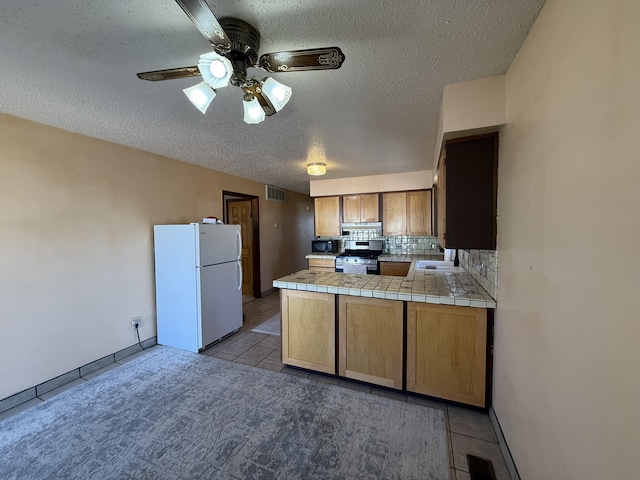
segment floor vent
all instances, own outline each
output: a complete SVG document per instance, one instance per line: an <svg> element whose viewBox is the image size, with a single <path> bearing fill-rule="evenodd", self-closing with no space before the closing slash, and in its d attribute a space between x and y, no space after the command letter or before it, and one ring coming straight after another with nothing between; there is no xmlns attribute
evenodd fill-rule
<svg viewBox="0 0 640 480"><path fill-rule="evenodd" d="M266 199L271 201L286 202L286 191L277 187L266 185Z"/></svg>
<svg viewBox="0 0 640 480"><path fill-rule="evenodd" d="M482 458L471 455L467 455L467 459L468 463L470 478L472 480L496 480L494 469L491 461L487 459Z"/></svg>

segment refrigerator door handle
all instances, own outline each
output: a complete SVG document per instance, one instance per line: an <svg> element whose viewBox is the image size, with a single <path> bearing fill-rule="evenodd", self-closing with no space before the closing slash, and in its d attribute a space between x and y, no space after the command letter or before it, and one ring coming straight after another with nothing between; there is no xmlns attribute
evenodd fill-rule
<svg viewBox="0 0 640 480"><path fill-rule="evenodd" d="M241 291L242 288L243 278L241 263L239 262L237 263L238 277L238 291Z"/></svg>
<svg viewBox="0 0 640 480"><path fill-rule="evenodd" d="M242 239L241 234L239 229L237 232L236 241L237 239L237 259L239 260L241 259L242 251Z"/></svg>

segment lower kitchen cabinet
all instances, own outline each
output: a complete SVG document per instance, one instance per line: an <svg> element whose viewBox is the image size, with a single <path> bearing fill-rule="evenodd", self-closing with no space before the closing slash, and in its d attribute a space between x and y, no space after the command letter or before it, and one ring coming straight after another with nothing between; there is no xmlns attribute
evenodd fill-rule
<svg viewBox="0 0 640 480"><path fill-rule="evenodd" d="M345 377L402 390L403 368L403 302L399 301L341 295L339 295L339 375Z"/></svg>
<svg viewBox="0 0 640 480"><path fill-rule="evenodd" d="M313 271L335 272L335 259L327 259L310 258L308 261L308 269Z"/></svg>
<svg viewBox="0 0 640 480"><path fill-rule="evenodd" d="M335 294L290 290L283 290L281 292L282 342L282 360L284 364L296 366L330 374L336 374L335 335Z"/></svg>
<svg viewBox="0 0 640 480"><path fill-rule="evenodd" d="M379 263L380 271L380 275L399 276L405 277L408 274L411 264L410 262L397 262L381 261Z"/></svg>
<svg viewBox="0 0 640 480"><path fill-rule="evenodd" d="M487 309L478 308L428 304L424 303L407 302L407 355L406 390L480 407L485 407L487 343Z"/></svg>

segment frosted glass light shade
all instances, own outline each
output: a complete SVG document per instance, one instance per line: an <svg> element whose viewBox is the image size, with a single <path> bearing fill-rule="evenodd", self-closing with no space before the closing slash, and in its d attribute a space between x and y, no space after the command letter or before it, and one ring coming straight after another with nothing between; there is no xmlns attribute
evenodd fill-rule
<svg viewBox="0 0 640 480"><path fill-rule="evenodd" d="M291 97L292 93L291 88L278 82L269 76L264 82L262 86L262 91L272 104L276 112L281 110L287 103Z"/></svg>
<svg viewBox="0 0 640 480"><path fill-rule="evenodd" d="M198 67L202 76L204 81L213 89L220 88L228 85L230 79L233 72L233 67L231 63L227 58L220 55L215 52L210 52L200 56Z"/></svg>
<svg viewBox="0 0 640 480"><path fill-rule="evenodd" d="M249 124L253 124L262 122L266 117L266 115L262 107L258 101L257 98L253 97L254 98L250 101L243 100L244 112L244 121Z"/></svg>
<svg viewBox="0 0 640 480"><path fill-rule="evenodd" d="M197 108L204 114L216 95L215 91L210 88L204 81L194 86L182 90L193 104Z"/></svg>
<svg viewBox="0 0 640 480"><path fill-rule="evenodd" d="M318 176L319 175L324 175L326 172L326 164L322 162L312 162L307 164L307 173L310 175Z"/></svg>

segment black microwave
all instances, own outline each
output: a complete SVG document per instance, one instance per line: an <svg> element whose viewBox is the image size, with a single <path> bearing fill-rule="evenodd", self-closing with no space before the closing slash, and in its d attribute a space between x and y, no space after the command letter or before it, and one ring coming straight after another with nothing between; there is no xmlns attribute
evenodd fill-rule
<svg viewBox="0 0 640 480"><path fill-rule="evenodd" d="M338 252L338 246L339 240L312 240L312 253L334 253Z"/></svg>

